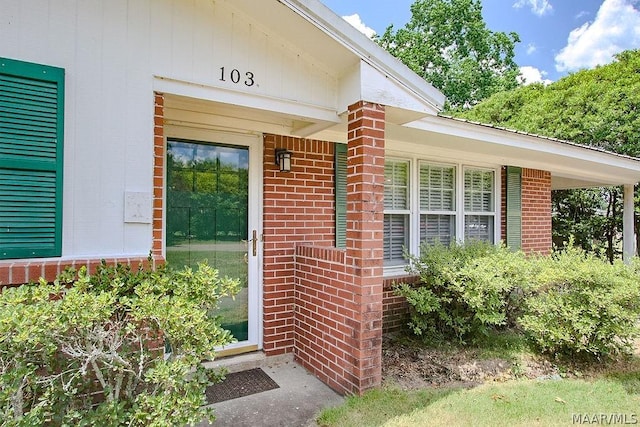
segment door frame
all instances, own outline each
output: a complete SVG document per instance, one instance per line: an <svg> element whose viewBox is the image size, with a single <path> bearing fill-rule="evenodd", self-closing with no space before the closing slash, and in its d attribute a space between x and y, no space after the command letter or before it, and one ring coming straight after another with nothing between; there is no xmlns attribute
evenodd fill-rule
<svg viewBox="0 0 640 427"><path fill-rule="evenodd" d="M218 357L263 349L263 200L263 141L262 134L254 133L239 133L217 130L195 128L166 124L164 129L165 135L164 169L166 174L167 148L167 140L175 138L197 142L245 147L249 150L248 217L248 235L251 239L252 230L256 230L258 242L256 246L257 252L255 257L251 255L248 246L248 277L249 295L248 304L249 326L249 340L227 345L215 350ZM164 226L166 231L166 179L163 188L164 209L162 213ZM162 242L162 252L166 258L166 235Z"/></svg>

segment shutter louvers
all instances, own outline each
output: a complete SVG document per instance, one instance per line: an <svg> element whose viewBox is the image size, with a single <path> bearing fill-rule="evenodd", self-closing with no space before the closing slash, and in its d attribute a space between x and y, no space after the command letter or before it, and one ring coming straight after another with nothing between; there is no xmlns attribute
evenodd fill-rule
<svg viewBox="0 0 640 427"><path fill-rule="evenodd" d="M0 58L0 259L59 256L61 252L62 146L63 134L64 70L57 68Z"/></svg>
<svg viewBox="0 0 640 427"><path fill-rule="evenodd" d="M513 250L519 250L521 247L522 218L521 183L521 168L508 166L506 169L506 244Z"/></svg>
<svg viewBox="0 0 640 427"><path fill-rule="evenodd" d="M344 144L335 144L335 219L336 221L335 228L336 248L346 248L346 225L347 197L347 146Z"/></svg>

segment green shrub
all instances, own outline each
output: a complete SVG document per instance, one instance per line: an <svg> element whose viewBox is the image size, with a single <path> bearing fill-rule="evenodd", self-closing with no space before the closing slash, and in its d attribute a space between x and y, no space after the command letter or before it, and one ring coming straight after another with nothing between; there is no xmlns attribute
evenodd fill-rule
<svg viewBox="0 0 640 427"><path fill-rule="evenodd" d="M140 269L134 271L124 266L110 267L103 263L94 275L88 275L85 267L63 272L53 284L41 283L3 289L0 295L0 418L3 426L22 425L104 425L158 426L193 424L214 416L210 409L204 408L204 389L209 382L219 378L218 372L205 371L200 362L214 357L213 348L233 341L231 334L222 329L218 320L207 315L222 296L237 294L239 281L218 277L217 271L203 263L196 272L189 269L175 272L162 268L155 271ZM173 347L170 356L152 347L160 345L167 338Z"/></svg>
<svg viewBox="0 0 640 427"><path fill-rule="evenodd" d="M526 314L520 318L520 324L528 336L543 352L574 357L584 355L595 357L611 356L631 351L634 339L639 335L638 322L640 314L640 282L637 269L626 265L619 261L613 264L573 247L568 247L565 251L559 252L550 257L540 260L541 267L535 278L538 288L536 294L526 300Z"/></svg>
<svg viewBox="0 0 640 427"><path fill-rule="evenodd" d="M529 263L521 252L512 252L506 248L479 241L475 241L463 245L454 243L449 246L438 245L422 246L420 257L411 257L409 271L421 278L420 286L401 284L396 289L397 294L404 296L409 303L411 319L410 326L414 333L433 338L454 336L461 341L487 333L489 328L506 325L513 321L524 297L524 290L530 287L528 280L533 264Z"/></svg>

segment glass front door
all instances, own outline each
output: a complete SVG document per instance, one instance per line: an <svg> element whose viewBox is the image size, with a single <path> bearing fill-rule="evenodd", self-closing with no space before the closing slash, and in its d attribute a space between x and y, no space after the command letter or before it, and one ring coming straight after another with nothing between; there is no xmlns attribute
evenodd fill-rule
<svg viewBox="0 0 640 427"><path fill-rule="evenodd" d="M250 310L252 281L249 258L255 256L253 232L249 233L249 147L204 143L180 140L168 140L167 145L166 238L166 259L169 266L177 268L188 265L196 269L198 263L206 260L212 266L219 270L220 275L240 279L242 288L236 299L224 298L216 314L221 316L224 328L229 330L239 342L253 342L251 323L257 315Z"/></svg>

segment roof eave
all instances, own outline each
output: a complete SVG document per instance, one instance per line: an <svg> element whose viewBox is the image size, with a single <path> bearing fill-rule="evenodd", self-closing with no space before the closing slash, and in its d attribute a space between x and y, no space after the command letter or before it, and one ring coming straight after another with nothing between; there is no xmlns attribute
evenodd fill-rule
<svg viewBox="0 0 640 427"><path fill-rule="evenodd" d="M377 70L406 88L420 98L432 108L438 111L442 111L445 101L445 96L437 89L416 74L405 65L382 48L328 8L318 0L277 0L285 5L356 55L361 59Z"/></svg>

